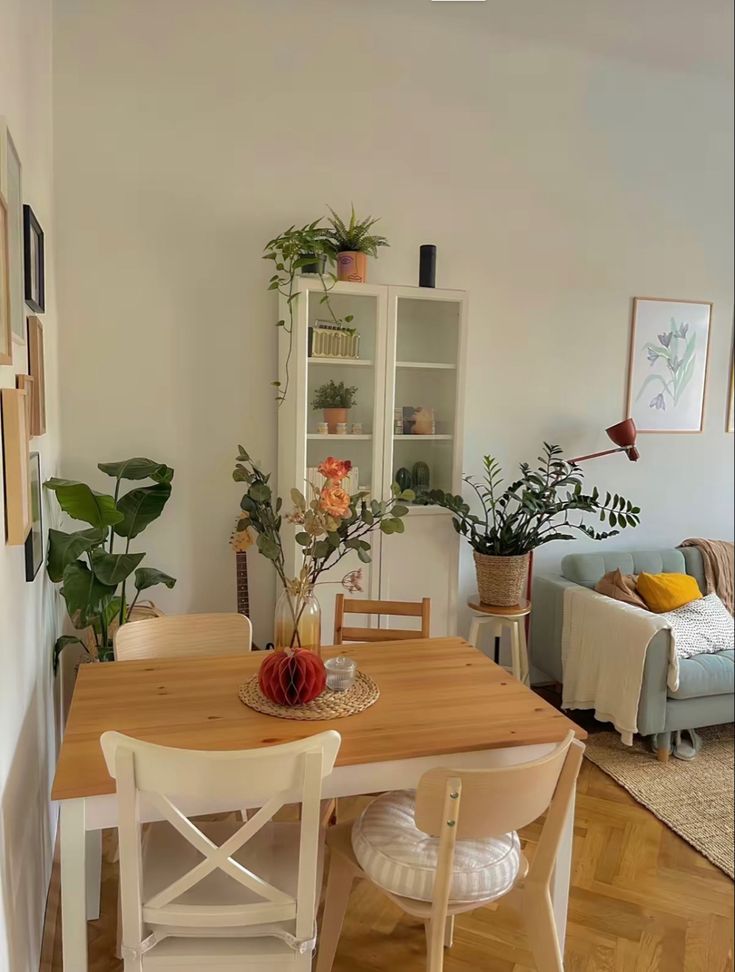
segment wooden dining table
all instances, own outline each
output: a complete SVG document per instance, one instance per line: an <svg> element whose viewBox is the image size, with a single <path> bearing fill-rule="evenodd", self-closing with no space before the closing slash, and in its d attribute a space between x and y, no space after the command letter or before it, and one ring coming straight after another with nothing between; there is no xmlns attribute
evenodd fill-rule
<svg viewBox="0 0 735 972"><path fill-rule="evenodd" d="M165 746L211 751L259 748L300 739L331 728L343 738L333 773L325 780L323 795L326 799L415 786L423 772L435 766L475 768L514 764L543 756L572 729L580 740L586 737L584 731L464 640L450 637L327 648L323 655L351 655L379 687L380 699L365 711L349 717L324 721L287 720L259 713L243 705L237 688L258 670L264 656L260 653L179 659L119 662L80 666L52 791L52 799L60 801L60 827L63 963L65 972L87 971L87 920L99 916L101 830L117 826L115 786L107 771L99 742L101 734L110 729ZM569 890L574 810L571 805L555 867L552 902L563 948ZM202 795L199 800L181 808L190 815L231 810Z"/></svg>

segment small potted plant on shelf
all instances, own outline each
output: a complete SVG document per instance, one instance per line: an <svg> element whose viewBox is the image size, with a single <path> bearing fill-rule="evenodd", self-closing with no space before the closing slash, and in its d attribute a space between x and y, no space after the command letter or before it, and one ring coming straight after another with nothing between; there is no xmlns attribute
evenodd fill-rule
<svg viewBox="0 0 735 972"><path fill-rule="evenodd" d="M314 591L321 575L351 553L356 554L361 563L370 563L370 544L366 538L378 527L385 534L404 533L403 519L409 511L405 503L414 501L414 492L394 486L392 497L386 501L370 500L366 491L350 495L342 485L350 474L351 462L329 457L317 468L323 479L323 484L309 483L306 497L297 489L291 489L291 511L283 518L283 499L274 497L269 481L271 475L261 470L240 445L233 475L234 481L246 483L246 491L241 500L242 518L237 530L251 527L257 536L257 547L260 553L272 562L283 587L275 609L274 640L276 648L292 652L305 647L320 653L321 635L321 610ZM290 577L287 571L282 530L284 518L297 531L288 540L298 545L302 560L296 576ZM356 579L358 572L352 571L341 580L348 590L360 589Z"/></svg>
<svg viewBox="0 0 735 972"><path fill-rule="evenodd" d="M172 589L176 579L156 568L140 566L146 553L130 551L131 541L161 514L171 494L174 470L166 465L146 458L134 458L122 461L98 464L98 469L115 480L114 494L108 495L94 491L84 482L53 478L43 483L47 489L54 492L60 507L69 517L87 524L87 529L70 532L50 529L46 566L50 581L61 584L60 592L64 599L71 623L80 635L63 635L56 641L53 658L55 672L61 651L69 644L79 644L93 661L109 661L113 659L113 633L119 625L139 617L155 616L160 613L150 604L141 610L140 593L160 584ZM152 479L151 485L139 485L120 496L122 480L139 482ZM127 587L131 575L134 592L129 601ZM118 541L123 548L122 553L115 550Z"/></svg>
<svg viewBox="0 0 735 972"><path fill-rule="evenodd" d="M316 389L312 403L312 408L316 410L323 410L324 421L327 422L329 434L336 434L338 424L346 424L348 420L348 412L356 403L357 386L347 386L342 382L336 383L331 380Z"/></svg>
<svg viewBox="0 0 735 972"><path fill-rule="evenodd" d="M341 219L330 206L331 218L328 220L332 227L328 232L328 242L337 266L337 278L342 281L365 283L367 278L367 256L377 257L378 247L389 245L386 238L370 232L373 226L378 222L378 218L368 217L358 221L353 206L348 224Z"/></svg>
<svg viewBox="0 0 735 972"><path fill-rule="evenodd" d="M479 499L480 515L473 512L461 496L434 490L417 495L417 503L439 505L452 513L455 530L467 539L473 549L480 599L485 603L500 606L515 606L522 598L528 576L530 554L536 548L553 540L575 540L574 531L597 541L616 535L621 528L638 526L640 509L621 496L607 493L604 498L595 486L590 494L583 492L583 473L577 464L564 460L560 446L544 443L544 455L538 458L539 466L533 470L528 463L520 463L521 477L504 488L502 470L498 461L488 454L483 460L485 475L479 482L468 476L463 478ZM582 520L570 519L578 513L592 513L614 528L606 532L598 532Z"/></svg>

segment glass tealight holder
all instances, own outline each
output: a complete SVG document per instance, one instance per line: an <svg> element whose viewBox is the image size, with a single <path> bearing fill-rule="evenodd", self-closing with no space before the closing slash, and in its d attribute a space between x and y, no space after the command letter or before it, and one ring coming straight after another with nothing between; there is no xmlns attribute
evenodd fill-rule
<svg viewBox="0 0 735 972"><path fill-rule="evenodd" d="M338 692L346 691L351 688L354 683L357 670L356 662L351 658L344 656L338 656L325 660L325 666L327 673L327 686L330 690Z"/></svg>

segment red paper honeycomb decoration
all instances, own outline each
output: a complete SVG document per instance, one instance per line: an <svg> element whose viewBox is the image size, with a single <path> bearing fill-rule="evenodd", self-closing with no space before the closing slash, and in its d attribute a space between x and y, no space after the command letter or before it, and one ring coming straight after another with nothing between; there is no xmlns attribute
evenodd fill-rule
<svg viewBox="0 0 735 972"><path fill-rule="evenodd" d="M259 686L263 694L274 703L287 706L303 705L313 700L323 692L326 686L326 670L320 657L312 651L305 649L279 649L268 654L261 666L259 673Z"/></svg>

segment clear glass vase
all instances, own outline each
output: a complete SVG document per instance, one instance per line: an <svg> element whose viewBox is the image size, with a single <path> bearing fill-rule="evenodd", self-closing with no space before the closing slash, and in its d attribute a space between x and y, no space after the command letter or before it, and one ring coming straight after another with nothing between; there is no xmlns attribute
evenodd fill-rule
<svg viewBox="0 0 735 972"><path fill-rule="evenodd" d="M321 656L321 608L312 587L301 593L292 593L286 589L281 592L276 604L274 622L274 642L276 649L288 647L309 649Z"/></svg>

